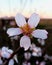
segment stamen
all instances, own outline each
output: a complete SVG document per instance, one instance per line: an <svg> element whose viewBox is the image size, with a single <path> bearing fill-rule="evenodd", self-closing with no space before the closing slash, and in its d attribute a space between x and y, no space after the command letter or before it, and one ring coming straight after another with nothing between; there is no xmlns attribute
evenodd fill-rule
<svg viewBox="0 0 52 65"><path fill-rule="evenodd" d="M28 24L26 24L22 27L19 27L22 29L23 33L24 34L30 36L30 32L31 34L34 29L35 31L35 28L31 28Z"/></svg>

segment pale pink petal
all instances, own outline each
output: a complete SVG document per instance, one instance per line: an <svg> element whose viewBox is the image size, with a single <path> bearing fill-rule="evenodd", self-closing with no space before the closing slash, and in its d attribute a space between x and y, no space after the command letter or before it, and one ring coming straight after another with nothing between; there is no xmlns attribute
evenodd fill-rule
<svg viewBox="0 0 52 65"><path fill-rule="evenodd" d="M10 49L7 48L9 47L2 47L1 51L2 49L1 56L5 58L9 58L11 56L9 55L13 53L14 52Z"/></svg>
<svg viewBox="0 0 52 65"><path fill-rule="evenodd" d="M35 47L34 49L33 47L33 51L32 55L35 56L41 56L42 55L41 50L41 48L39 47Z"/></svg>
<svg viewBox="0 0 52 65"><path fill-rule="evenodd" d="M42 52L38 52L38 56L42 56Z"/></svg>
<svg viewBox="0 0 52 65"><path fill-rule="evenodd" d="M39 64L42 65L46 65L46 63L47 62L43 61Z"/></svg>
<svg viewBox="0 0 52 65"><path fill-rule="evenodd" d="M38 29L32 32L32 36L36 37L34 38L46 39L47 39L47 33L43 31L45 30L40 30Z"/></svg>
<svg viewBox="0 0 52 65"><path fill-rule="evenodd" d="M1 53L1 55L3 58L7 58L7 60L10 56L11 55L7 52L5 51Z"/></svg>
<svg viewBox="0 0 52 65"><path fill-rule="evenodd" d="M11 59L8 64L9 65L14 65L14 61L15 60Z"/></svg>
<svg viewBox="0 0 52 65"><path fill-rule="evenodd" d="M31 53L29 52L25 52L24 55L25 59L28 60L31 58Z"/></svg>
<svg viewBox="0 0 52 65"><path fill-rule="evenodd" d="M17 55L14 55L14 59L16 62L17 64L18 62L18 60Z"/></svg>
<svg viewBox="0 0 52 65"><path fill-rule="evenodd" d="M9 48L7 52L10 54L14 53L12 52L14 51L10 49Z"/></svg>
<svg viewBox="0 0 52 65"><path fill-rule="evenodd" d="M38 48L36 46L33 50L36 52L38 52Z"/></svg>
<svg viewBox="0 0 52 65"><path fill-rule="evenodd" d="M8 47L4 47L6 46L2 47L1 51L2 49L2 52L8 51Z"/></svg>
<svg viewBox="0 0 52 65"><path fill-rule="evenodd" d="M38 14L34 13L35 14L32 14L28 21L28 24L31 25L29 26L33 28L37 26L40 20L40 18Z"/></svg>
<svg viewBox="0 0 52 65"><path fill-rule="evenodd" d="M45 30L42 31L47 34L49 33Z"/></svg>
<svg viewBox="0 0 52 65"><path fill-rule="evenodd" d="M19 27L24 26L25 23L26 25L26 22L25 18L22 14L18 13L15 17L16 23Z"/></svg>
<svg viewBox="0 0 52 65"><path fill-rule="evenodd" d="M10 36L13 36L18 35L22 33L22 30L19 28L10 28L7 30L7 34Z"/></svg>
<svg viewBox="0 0 52 65"><path fill-rule="evenodd" d="M30 50L32 50L36 47L35 43L32 43L30 47Z"/></svg>
<svg viewBox="0 0 52 65"><path fill-rule="evenodd" d="M29 37L27 36L23 36L20 41L20 47L22 47L26 50L28 50L28 49L31 45L31 41Z"/></svg>
<svg viewBox="0 0 52 65"><path fill-rule="evenodd" d="M35 52L32 52L32 56L37 56L39 55Z"/></svg>
<svg viewBox="0 0 52 65"><path fill-rule="evenodd" d="M0 65L4 64L3 63L2 59L0 57Z"/></svg>

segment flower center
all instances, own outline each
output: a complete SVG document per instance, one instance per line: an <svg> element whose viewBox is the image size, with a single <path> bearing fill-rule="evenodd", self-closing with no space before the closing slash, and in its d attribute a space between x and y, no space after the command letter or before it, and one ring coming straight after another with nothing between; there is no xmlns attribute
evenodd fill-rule
<svg viewBox="0 0 52 65"><path fill-rule="evenodd" d="M31 28L28 24L26 24L22 27L21 28L23 32L23 34L28 35L29 36L35 28Z"/></svg>

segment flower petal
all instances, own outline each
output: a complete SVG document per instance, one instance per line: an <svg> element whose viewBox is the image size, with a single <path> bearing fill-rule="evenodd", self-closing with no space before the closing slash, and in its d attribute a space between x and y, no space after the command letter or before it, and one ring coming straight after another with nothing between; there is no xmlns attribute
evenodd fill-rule
<svg viewBox="0 0 52 65"><path fill-rule="evenodd" d="M41 48L39 47L35 47L34 46L32 55L35 56L41 56L42 55Z"/></svg>
<svg viewBox="0 0 52 65"><path fill-rule="evenodd" d="M49 33L45 30L42 31L47 34Z"/></svg>
<svg viewBox="0 0 52 65"><path fill-rule="evenodd" d="M40 20L40 18L38 14L34 13L35 14L32 14L28 21L28 24L31 25L29 26L33 28L37 26Z"/></svg>
<svg viewBox="0 0 52 65"><path fill-rule="evenodd" d="M2 50L1 55L3 58L9 58L10 56L13 52L13 50L9 49L7 48L9 47L2 47L1 52Z"/></svg>
<svg viewBox="0 0 52 65"><path fill-rule="evenodd" d="M46 65L46 63L47 62L43 61L39 64L42 65Z"/></svg>
<svg viewBox="0 0 52 65"><path fill-rule="evenodd" d="M4 64L3 63L2 59L0 57L0 65Z"/></svg>
<svg viewBox="0 0 52 65"><path fill-rule="evenodd" d="M3 58L7 58L7 60L10 56L11 55L7 52L5 51L1 53L1 55Z"/></svg>
<svg viewBox="0 0 52 65"><path fill-rule="evenodd" d="M32 52L32 56L37 56L39 55L35 52Z"/></svg>
<svg viewBox="0 0 52 65"><path fill-rule="evenodd" d="M1 51L2 49L2 52L8 51L8 47L4 47L6 46L2 47Z"/></svg>
<svg viewBox="0 0 52 65"><path fill-rule="evenodd" d="M17 64L18 62L18 60L17 55L14 55L14 59L16 62Z"/></svg>
<svg viewBox="0 0 52 65"><path fill-rule="evenodd" d="M29 50L27 49L31 46L31 42L29 37L27 36L23 36L20 41L20 47L22 47L26 50Z"/></svg>
<svg viewBox="0 0 52 65"><path fill-rule="evenodd" d="M28 60L31 58L31 53L29 52L25 52L24 55L25 59Z"/></svg>
<svg viewBox="0 0 52 65"><path fill-rule="evenodd" d="M47 33L43 31L46 31L44 30L40 30L38 29L32 32L32 36L36 37L34 38L46 39L47 39Z"/></svg>
<svg viewBox="0 0 52 65"><path fill-rule="evenodd" d="M24 26L25 23L26 25L26 21L24 16L19 13L15 16L16 23L19 27Z"/></svg>
<svg viewBox="0 0 52 65"><path fill-rule="evenodd" d="M9 48L7 52L10 54L14 53L12 52L14 51L10 49Z"/></svg>
<svg viewBox="0 0 52 65"><path fill-rule="evenodd" d="M8 65L14 65L14 60L12 59L10 60Z"/></svg>
<svg viewBox="0 0 52 65"><path fill-rule="evenodd" d="M7 30L7 34L10 36L13 36L18 35L22 33L22 30L19 28L10 28Z"/></svg>
<svg viewBox="0 0 52 65"><path fill-rule="evenodd" d="M33 50L36 46L33 42L30 47L30 50Z"/></svg>

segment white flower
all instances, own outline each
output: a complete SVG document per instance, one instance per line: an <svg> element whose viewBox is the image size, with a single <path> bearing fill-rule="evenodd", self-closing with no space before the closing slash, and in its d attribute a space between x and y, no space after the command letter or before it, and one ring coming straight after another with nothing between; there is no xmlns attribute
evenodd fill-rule
<svg viewBox="0 0 52 65"><path fill-rule="evenodd" d="M18 35L23 33L24 36L23 36L20 41L20 45L22 48L23 46L26 51L30 46L31 44L30 37L32 36L36 38L46 39L47 37L48 32L46 30L42 30L38 29L36 31L35 26L36 28L40 20L40 18L38 14L34 13L35 14L32 14L27 23L23 15L19 14L18 13L15 17L16 23L19 27L20 28L10 28L7 30L7 34L10 36L13 36Z"/></svg>
<svg viewBox="0 0 52 65"><path fill-rule="evenodd" d="M25 52L24 55L25 59L28 60L31 58L31 53L29 52Z"/></svg>
<svg viewBox="0 0 52 65"><path fill-rule="evenodd" d="M9 49L7 48L9 47L2 47L1 52L1 57L9 59L7 58L11 58L10 57L13 52L13 50ZM10 60L8 65L14 65L14 60L15 60L17 64L18 62L17 55L13 55L15 56Z"/></svg>
<svg viewBox="0 0 52 65"><path fill-rule="evenodd" d="M50 56L46 54L45 53L44 59L47 60L48 59L52 61L52 56Z"/></svg>
<svg viewBox="0 0 52 65"><path fill-rule="evenodd" d="M34 44L32 44L30 48L30 49L32 52L32 56L38 56L36 57L42 56L42 51L40 47L38 47ZM34 47L33 48L33 46L34 46Z"/></svg>
<svg viewBox="0 0 52 65"><path fill-rule="evenodd" d="M9 49L7 48L9 47L2 47L1 52L1 56L4 58L9 58L10 56L13 52L13 50Z"/></svg>
<svg viewBox="0 0 52 65"><path fill-rule="evenodd" d="M46 63L47 62L43 61L39 64L42 65L46 65Z"/></svg>
<svg viewBox="0 0 52 65"><path fill-rule="evenodd" d="M31 63L26 61L21 64L23 65L31 65Z"/></svg>

